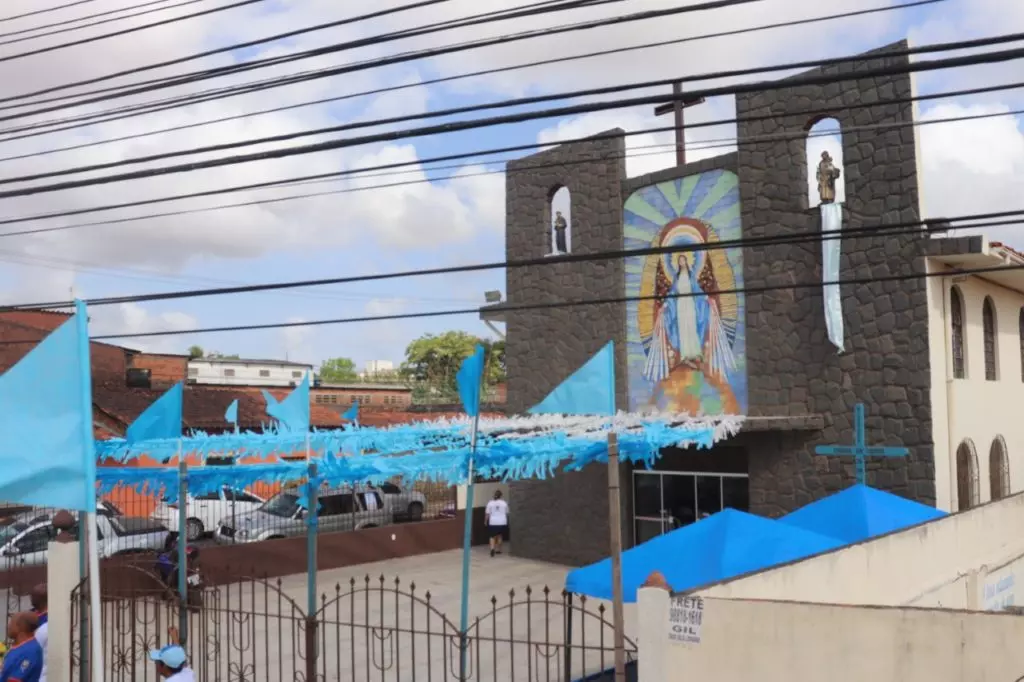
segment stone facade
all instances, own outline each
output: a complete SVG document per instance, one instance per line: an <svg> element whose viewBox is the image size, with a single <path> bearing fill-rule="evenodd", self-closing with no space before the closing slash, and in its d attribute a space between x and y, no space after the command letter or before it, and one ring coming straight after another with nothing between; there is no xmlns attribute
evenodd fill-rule
<svg viewBox="0 0 1024 682"><path fill-rule="evenodd" d="M868 461L869 484L927 503L935 501L931 419L926 284L924 278L841 286L847 350L840 356L827 339L820 286L747 295L750 416L819 413L825 418L825 429L805 437L795 433L778 434L750 453L751 511L778 515L852 483L852 461L814 456L816 444L853 443L853 408L858 401L866 404L868 443L908 446L909 460ZM806 190L808 163L804 133L818 121L801 112L827 109L843 128L843 173L846 186L844 230L919 220L915 130L912 103L886 103L913 96L911 78L905 74L837 81L825 86L797 86L737 96L738 157L744 238L820 232L820 212L808 208ZM928 239L923 234L844 237L839 279L886 277L924 273ZM746 248L745 286L821 281L821 244L806 243ZM904 42L868 54L864 62L809 72L842 78L870 68L899 68L908 65L907 57L886 57L884 53L907 48ZM876 102L878 106L850 109L846 105ZM772 120L743 120L768 115Z"/></svg>
<svg viewBox="0 0 1024 682"><path fill-rule="evenodd" d="M926 292L923 278L842 286L847 351L840 355L827 339L822 298L821 242L749 247L744 250L744 287L810 283L814 286L746 294L749 413L761 425L736 439L748 452L751 512L776 516L852 484L854 468L852 460L816 456L815 445L853 443L853 406L866 404L868 444L906 445L910 458L867 462L869 484L927 503L935 501ZM806 132L818 121L805 112L826 109L843 127L844 230L918 220L916 144L912 103L891 103L913 94L909 74L838 81L823 86L787 86L737 96L738 140L737 152L638 178L624 179L623 137L609 136L564 146L509 164L507 184L507 255L510 260L543 256L550 242L550 198L561 185L571 190L574 253L589 253L622 249L622 202L639 187L720 168L738 173L744 239L820 233L820 212L807 204ZM625 408L625 308L623 304L510 312L508 319L509 413L519 412L535 403L609 340L617 341L617 404ZM593 466L583 472L513 485L511 495L516 554L577 565L607 556L609 528L605 469ZM615 260L509 269L507 291L510 304L623 296L623 262ZM860 235L843 239L840 279L923 274L929 241L923 233L883 236ZM906 57L886 55L907 45L900 43L866 55L863 62L809 72L842 78L879 66L898 68L909 63ZM631 546L630 477L622 476L624 546ZM876 106L848 109L848 105L878 102Z"/></svg>

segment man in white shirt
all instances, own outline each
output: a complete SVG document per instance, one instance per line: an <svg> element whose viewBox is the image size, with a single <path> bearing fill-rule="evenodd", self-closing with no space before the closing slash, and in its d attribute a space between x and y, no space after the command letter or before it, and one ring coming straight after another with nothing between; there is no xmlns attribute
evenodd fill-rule
<svg viewBox="0 0 1024 682"><path fill-rule="evenodd" d="M47 664L48 622L48 598L47 587L44 583L34 587L30 595L30 600L33 611L38 618L39 625L35 631L34 636L41 648L43 653L43 662L39 682L46 682Z"/></svg>
<svg viewBox="0 0 1024 682"><path fill-rule="evenodd" d="M501 553L502 543L508 528L509 506L502 498L502 491L496 490L492 500L487 503L485 510L485 522L488 529L491 557Z"/></svg>

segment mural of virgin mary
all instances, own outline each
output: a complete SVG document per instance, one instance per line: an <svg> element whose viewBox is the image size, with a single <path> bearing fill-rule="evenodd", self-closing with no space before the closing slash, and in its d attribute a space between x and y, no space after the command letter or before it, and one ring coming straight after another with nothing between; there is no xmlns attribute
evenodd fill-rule
<svg viewBox="0 0 1024 682"><path fill-rule="evenodd" d="M654 321L650 337L645 344L647 355L643 373L645 378L654 382L664 381L677 367L685 367L725 381L729 372L736 368L736 361L723 319L715 269L707 251L689 251L656 257ZM687 229L669 230L661 246L698 244L704 241L707 232L687 225Z"/></svg>

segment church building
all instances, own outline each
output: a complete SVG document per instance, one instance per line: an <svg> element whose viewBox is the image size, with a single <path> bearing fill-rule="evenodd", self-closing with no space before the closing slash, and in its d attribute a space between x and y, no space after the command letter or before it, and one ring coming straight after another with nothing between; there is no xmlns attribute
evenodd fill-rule
<svg viewBox="0 0 1024 682"><path fill-rule="evenodd" d="M848 486L856 480L853 457L818 454L818 448L855 444L855 409L863 404L866 444L898 449L901 455L867 458L867 484L950 511L967 508L1024 489L1024 421L1013 414L1024 401L1024 271L958 275L958 270L1024 263L1024 255L981 237L958 237L918 227L921 216L913 83L903 41L864 55L855 63L826 67L736 97L738 143L733 152L638 177L626 177L624 132L618 129L507 164L506 255L509 260L542 258L558 251L587 254L744 240L733 247L510 268L507 275L507 310L491 309L485 315L507 322L508 413L520 413L536 403L609 341L615 341L618 409L746 416L741 433L709 450L666 450L653 469L622 466L622 540L625 548L728 507L775 517ZM607 556L610 536L607 468L595 464L580 472L510 484L514 554L578 566ZM838 121L843 148L808 158L808 131L825 118ZM596 299L614 302L519 310L515 306ZM568 218L551 205L557 192L569 192ZM807 239L829 230L842 230L842 240ZM809 173L820 191L808 194ZM822 84L797 83L818 77Z"/></svg>

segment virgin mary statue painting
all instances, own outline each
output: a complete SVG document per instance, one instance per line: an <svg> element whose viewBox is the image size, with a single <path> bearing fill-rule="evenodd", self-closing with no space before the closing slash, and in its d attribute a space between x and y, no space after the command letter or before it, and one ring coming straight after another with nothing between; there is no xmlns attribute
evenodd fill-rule
<svg viewBox="0 0 1024 682"><path fill-rule="evenodd" d="M648 257L643 270L641 290L651 298L639 306L639 328L645 356L643 375L646 380L659 385L655 401L696 413L710 390L725 407L737 404L728 381L738 366L732 344L735 336L737 311L736 294L727 291L734 288L732 268L721 250L692 250ZM665 226L654 246L698 246L718 239L708 226L697 220L680 218ZM719 293L720 286L727 293Z"/></svg>

